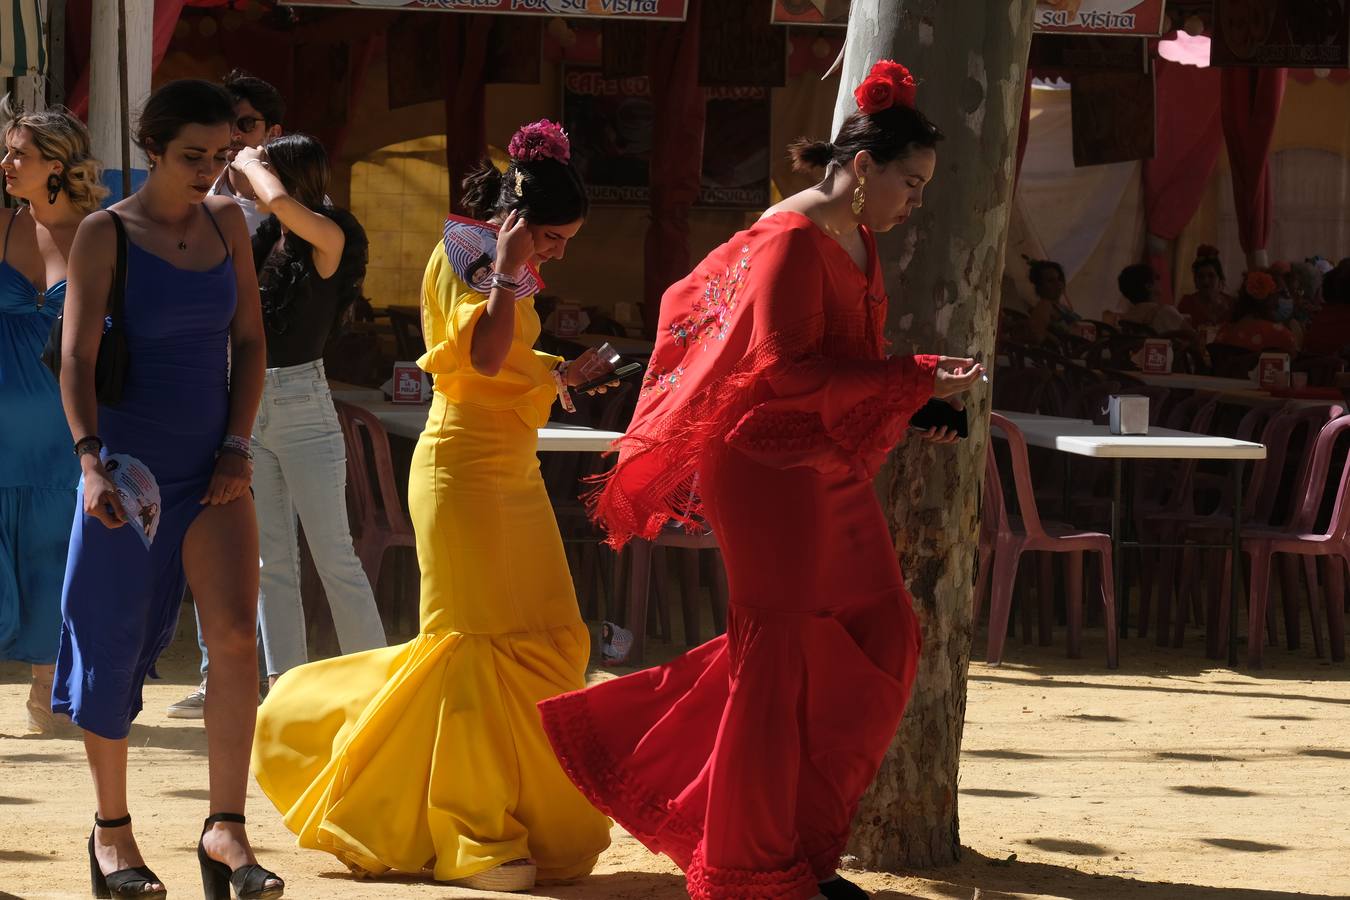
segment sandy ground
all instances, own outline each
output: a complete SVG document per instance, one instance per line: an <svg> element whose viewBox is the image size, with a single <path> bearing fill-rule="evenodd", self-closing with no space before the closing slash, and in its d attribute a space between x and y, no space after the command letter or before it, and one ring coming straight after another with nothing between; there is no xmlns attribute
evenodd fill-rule
<svg viewBox="0 0 1350 900"><path fill-rule="evenodd" d="M1061 649L1012 645L1003 667L972 666L961 784L962 861L957 866L921 873L851 875L881 898L1046 897L1175 900L1350 896L1350 667L1317 662L1309 651L1268 650L1268 668L1257 675L1212 667L1197 648L1161 651L1135 638L1122 644L1122 669L1106 672L1100 646L1089 637L1084 661L1064 660ZM20 666L0 663L0 899L89 897L84 848L92 812L92 794L79 741L23 735L27 672ZM146 686L146 710L133 728L130 780L140 846L177 898L200 896L193 846L206 808L205 737L200 723L167 720L162 711L193 685L196 660L188 616L161 668L167 679ZM287 898L446 898L495 896L412 879L356 882L327 854L300 851L256 787L250 795L251 832L262 861L288 879ZM618 830L595 875L581 884L538 889L536 897L659 900L686 896L677 870Z"/></svg>

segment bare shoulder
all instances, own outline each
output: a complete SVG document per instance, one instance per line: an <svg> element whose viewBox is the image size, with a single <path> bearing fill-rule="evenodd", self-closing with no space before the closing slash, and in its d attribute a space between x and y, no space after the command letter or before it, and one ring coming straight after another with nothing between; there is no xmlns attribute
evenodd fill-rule
<svg viewBox="0 0 1350 900"><path fill-rule="evenodd" d="M115 228L112 216L99 210L84 217L78 227L76 234L76 240L82 242L86 248L96 252L103 246L112 247L115 237Z"/></svg>
<svg viewBox="0 0 1350 900"><path fill-rule="evenodd" d="M243 214L235 200L229 196L221 195L210 195L203 201L209 211L223 227L234 227L247 228L246 221Z"/></svg>
<svg viewBox="0 0 1350 900"><path fill-rule="evenodd" d="M251 247L251 238L246 219L238 204L230 196L213 195L207 197L204 202L208 211L213 217L236 251L242 247Z"/></svg>
<svg viewBox="0 0 1350 900"><path fill-rule="evenodd" d="M115 266L117 242L116 230L112 216L103 211L97 211L85 217L78 226L71 250L69 264L72 281L96 277L96 273L112 271Z"/></svg>

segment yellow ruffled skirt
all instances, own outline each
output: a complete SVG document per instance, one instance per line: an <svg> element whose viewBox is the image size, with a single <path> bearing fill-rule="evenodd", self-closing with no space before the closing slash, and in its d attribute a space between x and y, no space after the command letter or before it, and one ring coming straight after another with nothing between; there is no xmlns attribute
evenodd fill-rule
<svg viewBox="0 0 1350 900"><path fill-rule="evenodd" d="M428 872L440 881L464 878L513 860L534 859L540 880L566 880L586 875L609 842L609 820L591 806L564 775L541 728L537 702L584 686L590 636L579 614L556 524L538 469L535 429L515 413L448 403L439 392L412 461L409 498L421 571L421 634L407 644L312 663L286 673L260 708L252 764L259 785L280 811L302 847L329 851L349 866L369 873Z"/></svg>

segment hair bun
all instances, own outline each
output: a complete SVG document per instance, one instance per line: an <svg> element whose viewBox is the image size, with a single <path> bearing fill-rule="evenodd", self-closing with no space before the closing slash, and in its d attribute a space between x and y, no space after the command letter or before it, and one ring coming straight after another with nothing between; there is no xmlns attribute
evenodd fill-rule
<svg viewBox="0 0 1350 900"><path fill-rule="evenodd" d="M815 170L827 168L834 159L836 149L833 143L828 141L810 140L803 137L790 144L788 148L794 171L805 174L813 174Z"/></svg>
<svg viewBox="0 0 1350 900"><path fill-rule="evenodd" d="M1216 259L1220 257L1220 252L1217 247L1207 244L1200 244L1196 250L1196 259Z"/></svg>
<svg viewBox="0 0 1350 900"><path fill-rule="evenodd" d="M549 159L565 164L570 163L570 141L564 129L558 124L546 119L522 126L513 136L508 145L508 154L513 160L525 162Z"/></svg>

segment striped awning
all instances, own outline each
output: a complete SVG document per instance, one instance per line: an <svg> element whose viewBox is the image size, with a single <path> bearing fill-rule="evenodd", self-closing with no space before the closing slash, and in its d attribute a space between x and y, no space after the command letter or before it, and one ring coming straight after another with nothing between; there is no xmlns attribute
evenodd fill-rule
<svg viewBox="0 0 1350 900"><path fill-rule="evenodd" d="M47 58L41 11L40 0L0 0L0 77L39 75L46 73Z"/></svg>

